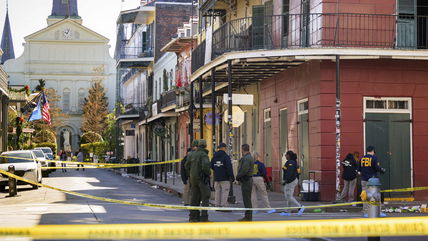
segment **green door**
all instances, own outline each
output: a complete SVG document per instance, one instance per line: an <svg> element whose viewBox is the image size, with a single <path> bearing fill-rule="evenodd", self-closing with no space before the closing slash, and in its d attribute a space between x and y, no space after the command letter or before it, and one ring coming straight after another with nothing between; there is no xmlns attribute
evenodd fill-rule
<svg viewBox="0 0 428 241"><path fill-rule="evenodd" d="M386 169L386 173L380 176L382 185L382 189L391 189L411 187L411 176L410 131L410 114L380 113L366 113L366 146L372 145L376 147L376 154L381 166Z"/></svg>
<svg viewBox="0 0 428 241"><path fill-rule="evenodd" d="M304 113L306 114L300 114L299 117L298 133L299 143L298 162L300 166L301 171L301 175L300 179L303 180L307 180L309 177L309 173L308 173L310 169L309 166L309 130L308 113Z"/></svg>
<svg viewBox="0 0 428 241"><path fill-rule="evenodd" d="M271 145L271 122L270 120L264 122L264 158L266 167L272 167L271 150L272 150Z"/></svg>

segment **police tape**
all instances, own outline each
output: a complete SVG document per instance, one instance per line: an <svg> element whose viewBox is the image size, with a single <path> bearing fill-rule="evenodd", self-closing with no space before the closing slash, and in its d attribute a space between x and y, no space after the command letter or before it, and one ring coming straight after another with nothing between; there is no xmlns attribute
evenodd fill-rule
<svg viewBox="0 0 428 241"><path fill-rule="evenodd" d="M107 198L90 195L88 194L80 193L50 186L42 183L37 183L10 173L0 169L0 174L14 178L17 180L25 182L29 184L47 188L58 191L66 193L72 195L106 202L113 203L128 205L143 206L155 208L166 209L196 210L201 210L214 211L218 210L223 211L245 211L249 210L256 211L262 211L275 212L281 210L286 210L299 209L302 207L290 207L268 208L246 208L224 207L212 207L190 206L175 205L165 204L145 203L130 201ZM341 207L360 204L366 203L365 202L357 202L343 203L331 204L319 205L305 206L304 209L313 209L333 207ZM375 202L366 202L375 205L379 205L379 203Z"/></svg>
<svg viewBox="0 0 428 241"><path fill-rule="evenodd" d="M102 166L102 168L112 168L133 167L146 166L153 165L157 165L175 163L181 162L181 159L174 159L174 160L155 162L136 163L132 164L125 164L105 163L100 163L80 162L70 161L50 160L43 160L46 162L70 164L80 165L91 166ZM0 158L10 159L29 160L33 161L33 159L29 158L16 157L10 156L0 156ZM59 169L63 167L61 167L41 167L44 169Z"/></svg>
<svg viewBox="0 0 428 241"><path fill-rule="evenodd" d="M114 240L124 239L129 240L186 240L219 239L290 238L308 238L327 237L331 238L348 237L386 237L399 236L403 237L428 235L428 217L400 217L398 218L364 219L338 219L283 221L234 222L196 223L163 223L141 224L98 224L76 225L42 225L31 227L0 227L0 237L30 237L36 239L44 239L67 240L71 239L84 240L93 240L97 239Z"/></svg>
<svg viewBox="0 0 428 241"><path fill-rule="evenodd" d="M399 192L408 192L419 191L428 190L428 186L424 186L426 187L419 187L405 188L397 189L381 190L380 192L384 193Z"/></svg>
<svg viewBox="0 0 428 241"><path fill-rule="evenodd" d="M50 162L59 163L59 164L63 163L66 164L83 165L85 169L86 168L116 168L137 167L144 166L159 165L166 164L177 163L181 161L180 159L177 159L173 160L158 162L148 162L144 163L126 164L120 164L100 163L91 163L81 162L61 161L54 161L50 160ZM42 169L50 169L77 168L75 167L61 167L57 166L55 167L42 167Z"/></svg>
<svg viewBox="0 0 428 241"><path fill-rule="evenodd" d="M177 159L173 160L166 161L154 162L137 163L131 164L125 164L105 163L96 163L84 162L66 161L50 160L46 160L46 162L60 163L69 164L73 164L98 166L102 166L121 167L136 167L140 166L159 165L164 164L177 163L181 161L181 159Z"/></svg>

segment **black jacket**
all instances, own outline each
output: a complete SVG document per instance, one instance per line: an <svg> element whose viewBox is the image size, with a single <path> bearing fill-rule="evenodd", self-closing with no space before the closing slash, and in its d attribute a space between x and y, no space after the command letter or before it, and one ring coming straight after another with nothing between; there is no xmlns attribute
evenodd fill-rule
<svg viewBox="0 0 428 241"><path fill-rule="evenodd" d="M215 152L213 157L211 161L211 168L214 172L214 181L234 181L234 175L231 160L227 153L221 150L216 152Z"/></svg>
<svg viewBox="0 0 428 241"><path fill-rule="evenodd" d="M342 178L347 181L349 181L353 180L357 177L357 173L358 167L357 163L353 157L352 158L348 158L346 159L342 162L343 172Z"/></svg>
<svg viewBox="0 0 428 241"><path fill-rule="evenodd" d="M293 182L297 177L298 179L298 165L296 160L287 160L282 169L283 169L283 180L285 183L286 184Z"/></svg>
<svg viewBox="0 0 428 241"><path fill-rule="evenodd" d="M187 161L187 156L185 156L181 162L181 178L183 182L183 184L187 184L188 178L187 171L186 173L185 165Z"/></svg>

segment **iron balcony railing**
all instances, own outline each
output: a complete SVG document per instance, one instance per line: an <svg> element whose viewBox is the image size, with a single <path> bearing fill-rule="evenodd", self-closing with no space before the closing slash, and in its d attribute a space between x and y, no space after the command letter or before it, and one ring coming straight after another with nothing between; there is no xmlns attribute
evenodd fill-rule
<svg viewBox="0 0 428 241"><path fill-rule="evenodd" d="M172 105L176 104L176 94L175 90L171 90L166 92L165 92L161 94L160 105L161 105L161 109L168 107Z"/></svg>
<svg viewBox="0 0 428 241"><path fill-rule="evenodd" d="M152 48L146 49L141 48L143 47L122 47L120 50L119 58L116 60L118 61L121 59L136 59L141 58L154 57L154 52Z"/></svg>
<svg viewBox="0 0 428 241"><path fill-rule="evenodd" d="M289 48L304 48L341 47L399 49L428 49L428 16L400 15L364 14L344 13L312 13L310 14L295 14L264 16L258 16L236 19L224 24L212 34L211 56L206 56L206 45L205 40L192 51L192 73L205 64L205 59L208 58L212 60L225 53L236 51L284 49Z"/></svg>

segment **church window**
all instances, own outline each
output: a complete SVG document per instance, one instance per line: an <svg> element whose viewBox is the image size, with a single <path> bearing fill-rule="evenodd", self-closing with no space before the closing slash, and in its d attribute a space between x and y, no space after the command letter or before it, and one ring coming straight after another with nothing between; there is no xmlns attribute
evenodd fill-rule
<svg viewBox="0 0 428 241"><path fill-rule="evenodd" d="M85 101L85 90L82 88L81 87L78 91L78 110L81 111L83 110L83 106Z"/></svg>
<svg viewBox="0 0 428 241"><path fill-rule="evenodd" d="M63 103L63 112L69 112L70 110L70 93L71 93L69 89L67 88L63 90L63 97L62 95Z"/></svg>

